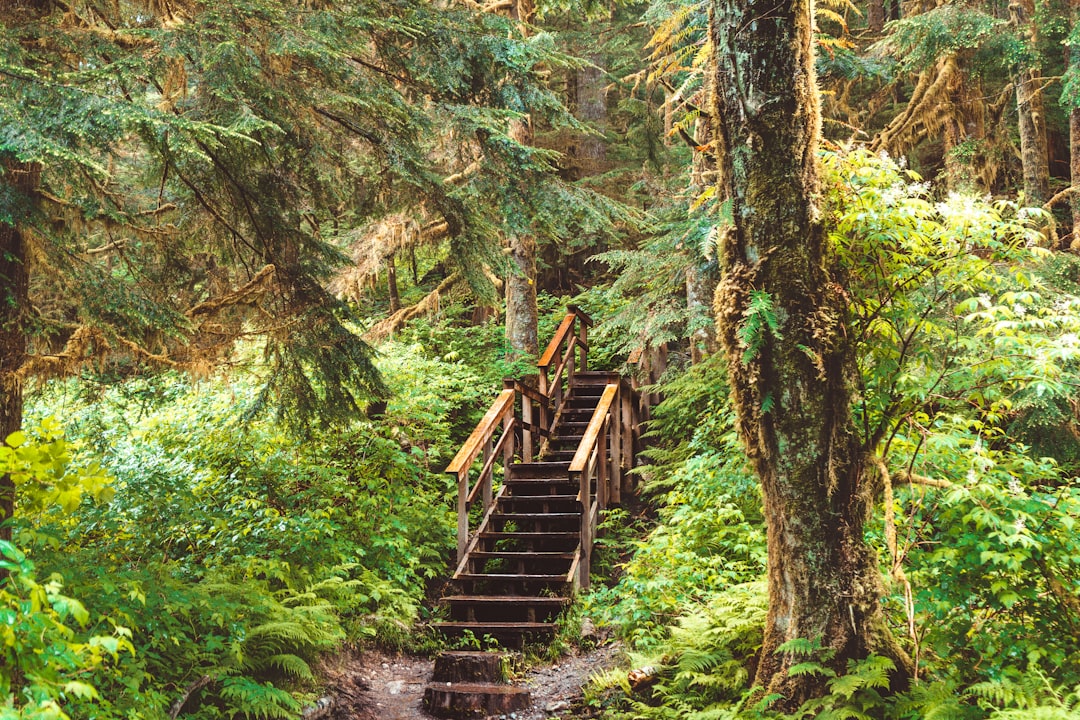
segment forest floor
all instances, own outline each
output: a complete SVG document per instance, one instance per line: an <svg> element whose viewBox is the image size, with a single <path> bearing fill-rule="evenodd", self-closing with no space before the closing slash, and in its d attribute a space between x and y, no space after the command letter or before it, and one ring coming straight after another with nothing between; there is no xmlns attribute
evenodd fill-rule
<svg viewBox="0 0 1080 720"><path fill-rule="evenodd" d="M397 655L375 650L359 650L341 656L323 669L330 682L333 703L326 713L318 713L307 716L337 720L432 720L422 707L423 691L432 674L433 659L419 656ZM594 674L611 667L618 661L622 648L618 643L606 643L589 650L576 652L549 663L535 665L524 672L519 683L532 691L532 707L507 716L507 720L545 720L549 718L580 718L588 716L581 705L583 688Z"/></svg>

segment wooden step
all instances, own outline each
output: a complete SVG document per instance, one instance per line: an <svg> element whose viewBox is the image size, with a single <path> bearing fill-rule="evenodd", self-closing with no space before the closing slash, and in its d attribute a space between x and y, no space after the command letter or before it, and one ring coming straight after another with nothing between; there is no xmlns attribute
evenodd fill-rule
<svg viewBox="0 0 1080 720"><path fill-rule="evenodd" d="M617 372L607 371L577 371L574 377L574 387L588 385L606 385L613 382L619 382L621 376Z"/></svg>
<svg viewBox="0 0 1080 720"><path fill-rule="evenodd" d="M556 427L554 431L553 438L560 438L575 437L579 439L583 436L589 424L589 418L580 420L566 421L561 421Z"/></svg>
<svg viewBox="0 0 1080 720"><path fill-rule="evenodd" d="M474 550L467 555L465 566L466 572L474 574L503 573L514 572L519 573L566 574L569 570L573 557L573 552L491 552Z"/></svg>
<svg viewBox="0 0 1080 720"><path fill-rule="evenodd" d="M529 707L531 703L531 692L516 686L486 683L431 683L425 689L423 701L425 710L432 715L444 718L472 718L496 716L506 716Z"/></svg>
<svg viewBox="0 0 1080 720"><path fill-rule="evenodd" d="M580 512L580 504L577 499L577 494L561 494L523 495L511 494L505 494L500 498L498 510L502 512Z"/></svg>
<svg viewBox="0 0 1080 720"><path fill-rule="evenodd" d="M565 400L564 413L566 408L581 410L592 410L596 408L599 400L599 396L592 397L588 396L572 395Z"/></svg>
<svg viewBox="0 0 1080 720"><path fill-rule="evenodd" d="M548 639L557 632L557 623L549 622L489 622L452 621L434 622L433 627L447 636L456 637L463 635L467 631L471 632L477 639L481 640L486 636L490 636L502 643L517 646L527 637Z"/></svg>
<svg viewBox="0 0 1080 720"><path fill-rule="evenodd" d="M535 497L558 497L572 494L576 497L578 486L576 482L572 482L568 476L558 479L536 479L512 480L507 483L507 492L516 498Z"/></svg>
<svg viewBox="0 0 1080 720"><path fill-rule="evenodd" d="M530 532L572 531L580 527L581 512L571 513L515 513L511 514L493 513L490 518L489 529L503 532L510 523L519 531Z"/></svg>
<svg viewBox="0 0 1080 720"><path fill-rule="evenodd" d="M568 592L569 583L566 573L560 574L469 573L458 573L453 578L454 586L461 588L461 594L470 595L531 595L538 596L544 593L553 592L557 594Z"/></svg>
<svg viewBox="0 0 1080 720"><path fill-rule="evenodd" d="M550 532L546 533L526 532L505 532L484 530L479 535L479 544L482 551L492 552L509 551L530 552L534 551L545 552L572 552L578 548L580 532ZM503 545L496 549L495 544Z"/></svg>
<svg viewBox="0 0 1080 720"><path fill-rule="evenodd" d="M569 462L535 462L531 463L515 463L510 466L510 479L551 478L565 477L569 466Z"/></svg>
<svg viewBox="0 0 1080 720"><path fill-rule="evenodd" d="M508 596L486 595L455 595L442 598L442 602L450 607L450 620L456 622L552 622L569 602L569 598L561 597L520 595Z"/></svg>
<svg viewBox="0 0 1080 720"><path fill-rule="evenodd" d="M489 605L495 607L519 605L527 605L535 607L544 607L548 609L560 609L566 606L570 601L569 597L549 596L531 596L509 595L498 596L486 595L451 595L442 597L441 601L451 604Z"/></svg>

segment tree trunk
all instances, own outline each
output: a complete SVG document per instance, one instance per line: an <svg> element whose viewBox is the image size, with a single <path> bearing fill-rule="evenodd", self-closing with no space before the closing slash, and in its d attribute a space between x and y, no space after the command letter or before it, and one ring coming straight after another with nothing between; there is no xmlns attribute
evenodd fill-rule
<svg viewBox="0 0 1080 720"><path fill-rule="evenodd" d="M882 32L885 20L885 5L884 0L869 0L867 7L867 26L870 33L877 35Z"/></svg>
<svg viewBox="0 0 1080 720"><path fill-rule="evenodd" d="M508 238L510 253L510 272L506 284L506 336L511 348L518 353L526 355L536 355L538 348L538 315L536 289L536 239L529 234L517 233ZM534 12L533 0L516 0L511 9L511 17L519 23L523 34L527 33L526 25ZM533 132L531 121L527 118L511 124L510 134L516 141L524 145L531 145L533 141Z"/></svg>
<svg viewBox="0 0 1080 720"><path fill-rule="evenodd" d="M387 271L387 276L389 300L389 308L391 315L401 309L401 302L396 273L396 258L392 255L388 258Z"/></svg>
<svg viewBox="0 0 1080 720"><path fill-rule="evenodd" d="M1070 139L1070 181L1074 191L1070 204L1072 215L1072 235L1070 246L1071 250L1080 250L1080 108L1075 108L1070 111L1069 117Z"/></svg>
<svg viewBox="0 0 1080 720"><path fill-rule="evenodd" d="M602 132L605 126L607 114L607 101L604 74L598 66L603 60L599 55L591 55L590 60L593 64L577 70L575 80L576 108L576 117L589 125L592 129ZM606 141L602 135L586 134L581 137L577 146L578 178L589 177L603 172L606 161Z"/></svg>
<svg viewBox="0 0 1080 720"><path fill-rule="evenodd" d="M1049 174L1046 123L1043 103L1041 70L1037 63L1022 68L1016 80L1016 92L1023 178L1026 202L1031 205L1041 205L1049 198ZM1038 33L1034 21L1034 0L1018 0L1008 5L1013 20L1019 30L1026 30L1032 49L1037 45Z"/></svg>
<svg viewBox="0 0 1080 720"><path fill-rule="evenodd" d="M721 196L731 197L734 225L721 231L721 282L716 295L717 328L726 355L739 431L762 485L767 528L769 609L755 682L765 694L780 693L775 709L789 712L824 692L826 678L815 674L788 675L788 668L808 658L778 647L799 638L822 644L814 659L842 673L848 660L878 653L897 663L896 685L903 685L912 665L887 628L881 606L883 584L875 554L864 540L863 527L873 503L865 458L851 418L851 391L858 368L844 325L847 310L842 290L825 266L825 239L816 204L821 191L816 156L820 118L813 66L811 0L714 0L714 40Z"/></svg>
<svg viewBox="0 0 1080 720"><path fill-rule="evenodd" d="M0 184L13 190L18 201L24 203L22 211L16 213L11 226L0 221L0 442L21 428L23 408L22 382L18 373L25 361L27 352L26 317L28 305L28 256L26 239L20 225L33 206L34 198L39 187L41 167L36 163L21 163L9 155L0 156ZM0 539L11 540L10 520L14 510L14 483L7 474L0 477Z"/></svg>
<svg viewBox="0 0 1080 720"><path fill-rule="evenodd" d="M692 319L699 317L707 312L718 284L715 275L695 262L691 262L686 271L686 303ZM697 327L691 334L690 341L691 363L697 364L716 351L717 345L714 328L709 326Z"/></svg>

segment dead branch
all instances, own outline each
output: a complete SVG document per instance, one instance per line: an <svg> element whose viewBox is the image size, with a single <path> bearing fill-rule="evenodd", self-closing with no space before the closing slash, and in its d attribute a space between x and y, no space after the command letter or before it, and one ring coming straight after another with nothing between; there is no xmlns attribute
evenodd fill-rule
<svg viewBox="0 0 1080 720"><path fill-rule="evenodd" d="M953 483L949 481L924 476L908 472L903 472L894 479L902 484L915 485L920 485L944 489L948 489L953 487Z"/></svg>
<svg viewBox="0 0 1080 720"><path fill-rule="evenodd" d="M1080 189L1076 186L1069 186L1056 194L1047 201L1042 207L1043 210L1050 211L1054 205L1071 195L1080 193Z"/></svg>
<svg viewBox="0 0 1080 720"><path fill-rule="evenodd" d="M378 323L365 333L363 337L367 342L375 343L383 340L399 330L410 320L424 314L437 310L439 306L441 295L449 291L460 279L459 273L454 272L441 282L438 287L416 304L398 311Z"/></svg>
<svg viewBox="0 0 1080 720"><path fill-rule="evenodd" d="M171 720L176 720L186 703L194 693L213 682L213 679L208 675L204 675L188 686L183 695L171 706L169 716Z"/></svg>
<svg viewBox="0 0 1080 720"><path fill-rule="evenodd" d="M268 264L255 274L249 282L233 291L212 299L200 302L185 313L187 317L191 318L216 312L223 308L250 301L255 295L262 292L276 273L276 267L272 264Z"/></svg>

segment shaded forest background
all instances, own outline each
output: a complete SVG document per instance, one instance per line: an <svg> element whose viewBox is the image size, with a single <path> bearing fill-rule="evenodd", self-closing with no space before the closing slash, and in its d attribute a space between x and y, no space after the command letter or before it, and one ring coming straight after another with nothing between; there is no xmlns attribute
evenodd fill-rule
<svg viewBox="0 0 1080 720"><path fill-rule="evenodd" d="M665 346L670 359L639 479L643 506L610 510L594 589L575 605L552 652L574 642L583 616L624 638L632 666L654 668L651 685L632 688L623 668L598 677L586 697L597 716L616 718L778 717L774 698L753 687L765 619L765 519L759 487L740 440L713 308L722 244L735 223L725 184L717 89L725 81L709 31L724 7L710 2L460 1L16 0L0 6L0 437L0 714L3 718L294 718L318 693L317 658L354 642L431 652L443 642L424 627L454 551L453 486L442 471L506 377L524 375L569 301L599 320L589 353L594 366L621 369L632 349ZM884 618L915 670L908 688L890 687L893 661L873 654L835 658L825 637L784 644L791 674L812 678L816 693L784 717L1073 718L1080 716L1079 376L1080 198L1080 99L1074 62L1075 10L1065 3L825 2L816 7L813 41L822 120L820 209L828 263L847 307L841 324L858 357L847 387L870 477L866 534L885 580ZM744 367L783 338L783 319L763 291L727 327Z"/></svg>

